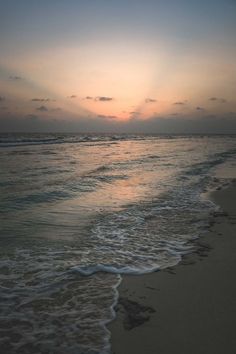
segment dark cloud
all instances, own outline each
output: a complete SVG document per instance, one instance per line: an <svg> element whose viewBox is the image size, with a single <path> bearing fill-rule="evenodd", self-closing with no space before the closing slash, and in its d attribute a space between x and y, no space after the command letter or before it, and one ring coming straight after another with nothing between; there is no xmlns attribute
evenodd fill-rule
<svg viewBox="0 0 236 354"><path fill-rule="evenodd" d="M30 101L37 102L53 102L56 101L49 98L34 98Z"/></svg>
<svg viewBox="0 0 236 354"><path fill-rule="evenodd" d="M9 108L6 106L0 106L0 110L7 110Z"/></svg>
<svg viewBox="0 0 236 354"><path fill-rule="evenodd" d="M176 101L178 102L174 102L173 105L185 105L186 104L186 100L185 102L183 101Z"/></svg>
<svg viewBox="0 0 236 354"><path fill-rule="evenodd" d="M222 98L220 100L221 103L226 103L228 101L226 99Z"/></svg>
<svg viewBox="0 0 236 354"><path fill-rule="evenodd" d="M202 107L198 106L197 105L196 110L201 111L202 111L206 110Z"/></svg>
<svg viewBox="0 0 236 354"><path fill-rule="evenodd" d="M67 98L74 99L78 97L75 95L70 95L72 96L67 96Z"/></svg>
<svg viewBox="0 0 236 354"><path fill-rule="evenodd" d="M145 103L153 103L158 101L155 99L150 98L146 98L145 101Z"/></svg>
<svg viewBox="0 0 236 354"><path fill-rule="evenodd" d="M63 110L59 107L57 107L49 109L45 106L41 105L43 106L41 106L35 109L38 111L43 112L59 112Z"/></svg>
<svg viewBox="0 0 236 354"><path fill-rule="evenodd" d="M111 101L114 99L112 97L100 96L98 96L98 98L97 96L95 100L97 101L106 102Z"/></svg>
<svg viewBox="0 0 236 354"><path fill-rule="evenodd" d="M227 101L227 100L223 98L212 97L208 99L211 101L213 101L221 103L226 103Z"/></svg>
<svg viewBox="0 0 236 354"><path fill-rule="evenodd" d="M154 117L144 120L137 118L134 120L130 120L125 123L125 132L149 133L172 134L189 134L196 133L201 134L236 133L236 116L229 117L218 115L204 115L197 118L193 116L187 118L182 115L179 115L175 117Z"/></svg>
<svg viewBox="0 0 236 354"><path fill-rule="evenodd" d="M140 115L140 112L136 111L132 111L130 112L129 113L129 114L134 115Z"/></svg>
<svg viewBox="0 0 236 354"><path fill-rule="evenodd" d="M14 81L18 81L24 79L22 77L18 76L9 76L9 79Z"/></svg>
<svg viewBox="0 0 236 354"><path fill-rule="evenodd" d="M220 115L201 115L196 118L196 114L187 118L181 115L175 117L161 116L157 115L144 120L140 118L131 119L127 120L109 119L105 116L98 118L98 116L85 116L75 119L75 115L69 116L64 120L54 118L48 119L41 118L34 114L23 117L4 112L0 117L0 132L23 132L21 131L29 132L82 132L86 133L90 132L123 133L121 132L132 133L182 134L224 134L236 134L236 116L233 111L231 116L219 114Z"/></svg>
<svg viewBox="0 0 236 354"><path fill-rule="evenodd" d="M91 96L86 96L85 99L88 100L92 100L94 98Z"/></svg>
<svg viewBox="0 0 236 354"><path fill-rule="evenodd" d="M5 101L5 97L1 96L0 97L0 102L1 102Z"/></svg>
<svg viewBox="0 0 236 354"><path fill-rule="evenodd" d="M118 116L110 115L99 115L96 117L104 119L116 119L117 117Z"/></svg>
<svg viewBox="0 0 236 354"><path fill-rule="evenodd" d="M55 107L57 108L53 108L49 111L54 112L60 112L62 109L59 107Z"/></svg>
<svg viewBox="0 0 236 354"><path fill-rule="evenodd" d="M47 112L48 110L49 109L45 106L41 106L35 109L38 111L43 112Z"/></svg>
<svg viewBox="0 0 236 354"><path fill-rule="evenodd" d="M30 121L36 121L40 118L38 116L33 114L28 114L30 115L26 115L25 118Z"/></svg>

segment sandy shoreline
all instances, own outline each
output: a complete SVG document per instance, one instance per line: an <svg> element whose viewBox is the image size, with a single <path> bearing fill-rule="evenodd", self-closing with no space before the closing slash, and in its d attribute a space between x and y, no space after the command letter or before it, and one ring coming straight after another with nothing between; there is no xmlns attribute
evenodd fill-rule
<svg viewBox="0 0 236 354"><path fill-rule="evenodd" d="M229 188L211 193L211 198L221 207L224 212L215 215L211 228L198 242L198 251L191 255L185 257L183 261L175 267L151 274L140 276L125 276L119 288L120 300L117 306L117 319L110 324L112 350L112 354L170 354L174 353L189 354L232 354L236 352L236 283L235 279L236 267L236 183L233 183Z"/></svg>

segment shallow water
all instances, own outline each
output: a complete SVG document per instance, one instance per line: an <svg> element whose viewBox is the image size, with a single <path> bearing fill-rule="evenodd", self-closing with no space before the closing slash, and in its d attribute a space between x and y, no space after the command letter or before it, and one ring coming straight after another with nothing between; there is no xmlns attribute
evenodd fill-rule
<svg viewBox="0 0 236 354"><path fill-rule="evenodd" d="M113 307L117 299L117 287L123 273L141 274L177 264L185 252L191 252L193 246L191 241L199 236L207 227L209 214L215 207L211 202L201 198L201 194L212 182L212 172L222 164L232 165L236 152L236 138L228 136L201 137L187 136L182 137L134 136L62 135L17 134L0 136L0 188L1 246L0 272L1 286L0 345L6 353L64 353L88 354L109 353L109 334L105 324L114 318Z"/></svg>

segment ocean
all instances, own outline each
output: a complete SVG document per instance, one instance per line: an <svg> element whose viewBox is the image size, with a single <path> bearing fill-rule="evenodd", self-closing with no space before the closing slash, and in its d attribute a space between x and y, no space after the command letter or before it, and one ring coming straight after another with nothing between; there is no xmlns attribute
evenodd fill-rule
<svg viewBox="0 0 236 354"><path fill-rule="evenodd" d="M40 354L110 354L110 334L106 325L115 318L114 307L119 297L118 288L124 274L142 274L156 271L178 264L184 254L192 252L195 246L194 241L204 233L209 225L210 215L218 208L202 194L208 190L224 184L226 180L215 177L215 169L222 165L235 166L236 146L236 136L188 136L69 134L0 134L0 299L0 348L3 353Z"/></svg>

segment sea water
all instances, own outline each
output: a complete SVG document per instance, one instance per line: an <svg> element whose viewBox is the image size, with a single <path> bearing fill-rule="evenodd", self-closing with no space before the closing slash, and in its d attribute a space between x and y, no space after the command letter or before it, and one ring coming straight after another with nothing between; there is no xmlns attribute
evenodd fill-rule
<svg viewBox="0 0 236 354"><path fill-rule="evenodd" d="M236 153L236 136L171 136L48 134L1 134L0 139L0 288L0 346L3 353L101 354L110 352L110 334L105 325L115 317L114 306L119 296L117 289L123 274L143 274L176 265L184 254L192 252L194 247L193 240L199 237L208 225L209 216L215 206L205 198L201 198L201 193L217 181L212 177L214 169L223 164L233 165Z"/></svg>

